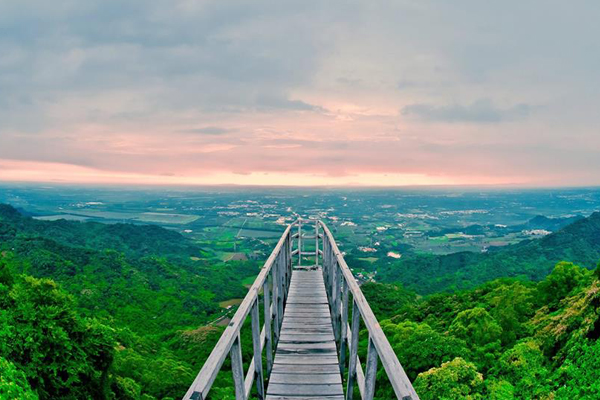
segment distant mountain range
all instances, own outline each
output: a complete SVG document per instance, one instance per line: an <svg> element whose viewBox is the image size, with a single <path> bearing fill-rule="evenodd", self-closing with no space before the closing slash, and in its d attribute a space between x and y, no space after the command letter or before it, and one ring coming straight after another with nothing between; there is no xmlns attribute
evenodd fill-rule
<svg viewBox="0 0 600 400"><path fill-rule="evenodd" d="M520 243L499 248L492 252L486 253L460 252L447 255L411 255L381 267L377 275L377 280L384 282L397 282L422 294L427 294L442 291L466 289L496 278L522 276L535 280L543 279L552 269L556 263L564 260L573 262L592 270L600 260L600 213L596 212L587 218L581 217L572 217L572 220L552 219L541 216L535 217L520 228L525 229L554 229L567 221L571 223L555 232L539 239L528 240Z"/></svg>

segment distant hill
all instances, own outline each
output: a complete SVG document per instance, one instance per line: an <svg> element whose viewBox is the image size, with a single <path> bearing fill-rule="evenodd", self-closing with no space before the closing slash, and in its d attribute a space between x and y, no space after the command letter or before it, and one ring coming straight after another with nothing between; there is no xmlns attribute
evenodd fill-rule
<svg viewBox="0 0 600 400"><path fill-rule="evenodd" d="M456 233L462 233L470 235L482 235L489 231L501 232L505 234L510 233L517 233L526 230L533 230L542 229L554 232L585 217L579 215L567 217L561 217L551 218L540 215L534 217L522 224L506 226L500 225L485 225L475 224L464 227L454 227L434 230L428 233L429 236L438 236Z"/></svg>
<svg viewBox="0 0 600 400"><path fill-rule="evenodd" d="M258 267L255 261L236 261L225 264L221 262L215 263L202 259L202 249L193 242L176 232L152 225L112 224L60 220L56 221L44 221L25 216L9 205L0 205L0 258L8 259L17 273L25 273L38 278L50 278L57 281L69 292L78 296L78 304L96 315L110 316L120 325L126 325L135 330L147 332L160 331L167 327L194 325L204 322L220 313L219 301L243 297L247 291L242 282L243 278L256 274Z"/></svg>
<svg viewBox="0 0 600 400"><path fill-rule="evenodd" d="M198 255L202 249L178 233L155 225L111 224L106 224L95 222L85 222L62 220L50 221L38 220L31 218L9 205L0 204L0 222L7 224L17 233L24 236L50 239L62 244L93 249L111 249L136 257L155 255L174 257L187 257Z"/></svg>
<svg viewBox="0 0 600 400"><path fill-rule="evenodd" d="M539 239L525 241L518 244L507 246L490 253L461 252L447 255L413 255L383 266L379 269L377 279L383 282L399 282L418 293L427 294L442 291L470 288L495 278L524 276L534 280L540 280L550 273L555 264L560 261L568 260L592 270L600 260L600 213L596 212L587 218L579 219L554 233ZM541 217L537 217L529 223L541 228L540 223L553 224L552 220L547 221Z"/></svg>
<svg viewBox="0 0 600 400"><path fill-rule="evenodd" d="M555 231L560 229L573 223L585 218L581 215L566 217L551 218L539 215L534 217L524 224L508 227L516 230L535 229L543 229L551 231Z"/></svg>

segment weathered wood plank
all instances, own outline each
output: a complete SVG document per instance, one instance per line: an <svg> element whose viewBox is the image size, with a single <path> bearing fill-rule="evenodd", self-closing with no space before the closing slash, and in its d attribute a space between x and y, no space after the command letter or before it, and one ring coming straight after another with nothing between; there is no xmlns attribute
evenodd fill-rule
<svg viewBox="0 0 600 400"><path fill-rule="evenodd" d="M300 396L272 395L267 395L266 400L344 400L344 397L339 395L327 396L321 396L323 395L315 396Z"/></svg>
<svg viewBox="0 0 600 400"><path fill-rule="evenodd" d="M334 339L330 310L321 271L293 271L288 296L272 371L267 389L267 399L291 399L295 400L312 399L338 400L343 398L343 390L336 345Z"/></svg>
<svg viewBox="0 0 600 400"><path fill-rule="evenodd" d="M336 351L335 343L330 342L318 343L307 343L285 342L280 342L280 345L278 347L278 354L285 354L282 352L286 351L307 350L311 351L315 350L315 352L322 352L316 350L327 350Z"/></svg>
<svg viewBox="0 0 600 400"><path fill-rule="evenodd" d="M270 384L317 384L342 384L341 377L339 374L302 374L298 373L294 374L283 374L272 372L270 379Z"/></svg>
<svg viewBox="0 0 600 400"><path fill-rule="evenodd" d="M288 303L285 312L287 313L291 311L304 311L308 312L319 311L324 311L329 312L329 307L325 304L316 304L308 306L291 303L292 304Z"/></svg>
<svg viewBox="0 0 600 400"><path fill-rule="evenodd" d="M334 339L333 334L323 333L289 333L283 332L280 338L280 342L313 342L311 343L320 342L330 342Z"/></svg>
<svg viewBox="0 0 600 400"><path fill-rule="evenodd" d="M307 335L314 334L333 334L333 330L331 327L324 325L323 326L317 325L308 325L296 324L298 325L291 324L287 324L289 325L284 325L280 332L283 334L303 334Z"/></svg>
<svg viewBox="0 0 600 400"><path fill-rule="evenodd" d="M341 384L281 384L273 383L269 385L268 394L277 395L313 396L343 395L343 392Z"/></svg>
<svg viewBox="0 0 600 400"><path fill-rule="evenodd" d="M339 370L335 364L277 364L273 371L274 373L285 374L317 374L315 373L324 374L332 374L339 375Z"/></svg>
<svg viewBox="0 0 600 400"><path fill-rule="evenodd" d="M305 355L294 355L280 354L276 356L274 363L275 365L279 364L302 365L333 365L339 368L338 360L337 355L328 354L324 354L318 355L319 354Z"/></svg>

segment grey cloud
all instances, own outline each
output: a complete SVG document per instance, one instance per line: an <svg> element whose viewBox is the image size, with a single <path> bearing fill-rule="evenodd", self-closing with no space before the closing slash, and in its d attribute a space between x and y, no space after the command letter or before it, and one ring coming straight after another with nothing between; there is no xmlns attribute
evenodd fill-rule
<svg viewBox="0 0 600 400"><path fill-rule="evenodd" d="M582 0L576 4L551 0L488 2L466 0L459 5L443 0L383 2L306 0L301 2L192 0L54 0L0 1L0 157L65 162L105 168L170 171L173 164L199 171L204 166L221 170L246 168L300 171L309 164L315 173L350 165L356 170L465 172L481 170L492 174L518 162L521 173L549 174L569 170L573 175L600 171L597 155L600 144L597 128L600 116L600 26L597 22L600 1ZM125 155L99 145L78 145L54 138L58 131L72 136L98 129L109 144L114 137L142 131L155 136L180 133L182 139L194 144L213 141L241 143L227 158L218 152L190 156L180 162L182 155L160 150L159 154ZM401 125L397 143L315 142L292 141L304 150L285 149L285 141L268 140L281 148L266 149L255 133L269 125L279 126L282 138L291 130L332 137L346 131L379 132ZM356 116L348 125L332 110L340 105L340 117L348 110L389 111L413 102L400 111L407 121L399 121L396 115L380 119ZM487 149L457 148L453 143L479 143L490 139ZM407 146L410 135L428 139L429 146ZM551 143L568 155L561 157L551 149L538 150L538 143ZM412 123L411 119L441 123L432 128ZM244 126L244 136L226 130L228 126ZM461 104L447 101L454 99L485 99ZM501 122L516 122L509 132ZM502 151L495 139L500 137L504 140ZM319 101L332 109L326 113Z"/></svg>
<svg viewBox="0 0 600 400"><path fill-rule="evenodd" d="M524 119L530 114L531 108L529 105L521 103L507 108L496 107L490 99L480 99L468 105L453 104L449 105L416 104L408 105L402 109L402 114L408 116L414 116L426 121L437 122L451 122L494 123Z"/></svg>
<svg viewBox="0 0 600 400"><path fill-rule="evenodd" d="M257 100L259 107L278 109L282 109L302 111L323 111L323 108L319 106L310 104L300 100L291 100L284 97L274 96L260 96Z"/></svg>
<svg viewBox="0 0 600 400"><path fill-rule="evenodd" d="M185 133L199 134L206 135L222 135L236 131L236 129L232 129L213 126L209 126L205 127L192 129L189 129L180 131L180 132Z"/></svg>

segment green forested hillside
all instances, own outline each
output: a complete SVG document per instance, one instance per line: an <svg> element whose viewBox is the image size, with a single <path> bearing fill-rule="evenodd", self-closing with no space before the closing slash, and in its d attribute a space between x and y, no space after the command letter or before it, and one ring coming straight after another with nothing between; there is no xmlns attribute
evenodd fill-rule
<svg viewBox="0 0 600 400"><path fill-rule="evenodd" d="M20 214L8 206L0 207L0 399L108 399L143 400L180 398L223 331L207 322L222 314L218 301L245 296L242 280L258 271L257 262L227 262L198 259L203 250L177 233L157 227L35 220ZM597 340L600 335L600 284L597 271L589 271L600 258L600 213L537 241L532 241L486 254L463 253L442 257L421 256L389 266L377 276L394 281L406 280L410 291L397 284L364 284L363 290L422 399L597 399L600 395L600 370L596 366L600 350ZM226 364L211 393L213 399L231 400L231 375ZM252 346L248 328L243 333L244 360L248 360ZM377 394L380 400L393 398L383 379ZM467 286L473 289L420 296L441 289L459 289ZM583 267L564 262L560 260L577 260Z"/></svg>
<svg viewBox="0 0 600 400"><path fill-rule="evenodd" d="M428 294L443 291L471 288L490 280L502 277L516 277L521 276L534 280L540 280L550 273L555 264L563 260L568 260L588 268L593 267L600 258L600 213L596 212L587 218L578 220L556 232L541 239L527 241L493 250L487 253L479 253L463 252L440 256L434 255L413 255L378 266L377 280L384 282L397 282L421 294Z"/></svg>
<svg viewBox="0 0 600 400"><path fill-rule="evenodd" d="M0 399L17 392L21 396L38 396L42 399L157 399L178 398L189 384L223 329L204 325L222 314L218 301L243 297L247 290L242 284L243 279L256 274L259 263L252 261L224 262L200 259L202 249L179 234L156 226L112 225L66 221L40 221L21 215L11 206L0 206L0 368L13 378L12 387L0 384Z"/></svg>
<svg viewBox="0 0 600 400"><path fill-rule="evenodd" d="M83 223L71 221L40 221L21 215L11 206L0 206L0 249L4 258L11 259L16 271L37 277L54 279L67 291L77 295L79 306L90 314L114 319L116 323L140 332L162 332L166 328L191 325L206 321L219 312L218 301L243 297L246 291L241 282L245 277L256 274L257 262L232 262L225 264L200 259L192 260L190 256L201 256L201 249L178 233L155 226L120 224Z"/></svg>
<svg viewBox="0 0 600 400"><path fill-rule="evenodd" d="M556 265L552 273L538 283L513 279L499 279L470 290L447 294L435 294L422 299L398 287L379 284L368 284L363 287L367 298L376 311L386 334L422 400L485 399L497 400L530 399L563 400L580 399L591 400L600 398L600 369L597 362L600 350L600 294L599 268L592 272L571 263L563 262ZM381 400L394 398L388 387L376 397ZM395 310L388 307L390 301L398 305Z"/></svg>

